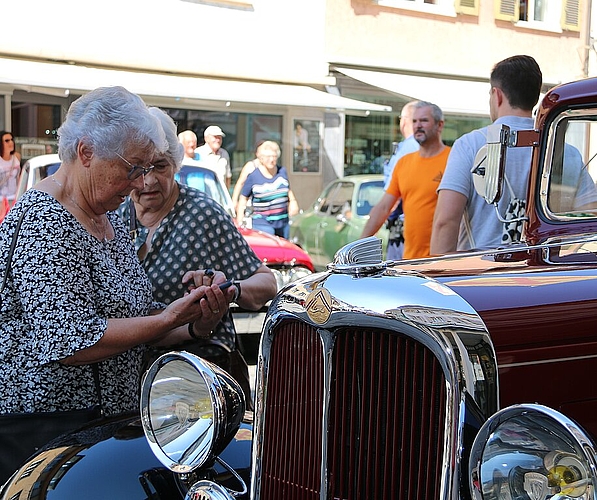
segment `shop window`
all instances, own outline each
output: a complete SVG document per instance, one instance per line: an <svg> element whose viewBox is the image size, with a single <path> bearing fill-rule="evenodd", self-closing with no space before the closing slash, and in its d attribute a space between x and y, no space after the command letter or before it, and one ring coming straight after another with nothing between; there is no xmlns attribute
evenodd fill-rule
<svg viewBox="0 0 597 500"><path fill-rule="evenodd" d="M16 150L21 154L22 160L38 155L57 152L57 130L62 121L60 105L39 104L13 101L11 112L12 132L15 137L15 142Z"/></svg>
<svg viewBox="0 0 597 500"><path fill-rule="evenodd" d="M395 146L400 141L404 139L400 134L399 121L399 113L394 115L346 116L345 135L345 152L344 175L361 174L382 174L385 162L389 159ZM491 119L482 117L447 116L443 117L445 121L442 136L444 144L451 146L456 139L467 132L489 125Z"/></svg>

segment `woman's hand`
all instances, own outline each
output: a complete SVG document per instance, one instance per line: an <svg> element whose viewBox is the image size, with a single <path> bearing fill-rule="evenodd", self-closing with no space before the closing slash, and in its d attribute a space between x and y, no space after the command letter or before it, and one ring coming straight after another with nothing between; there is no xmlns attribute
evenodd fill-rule
<svg viewBox="0 0 597 500"><path fill-rule="evenodd" d="M208 269L187 272L183 277L183 282L188 284L189 294L198 287L207 287L203 297L200 301L202 311L201 317L191 322L192 336L203 337L208 337L227 312L230 303L234 297L235 289L231 289L221 290L218 285L226 282L226 277L224 273L207 268Z"/></svg>
<svg viewBox="0 0 597 500"><path fill-rule="evenodd" d="M193 289L183 297L174 301L158 314L154 315L131 318L113 318L108 320L108 328L99 341L92 346L80 350L60 361L65 364L70 365L88 364L106 359L141 344L166 345L174 345L191 339L189 333L188 324L192 323L196 336L209 337L210 333L221 320L228 310L228 305L234 295L234 287L222 290L215 284L210 286L200 286Z"/></svg>
<svg viewBox="0 0 597 500"><path fill-rule="evenodd" d="M188 324L192 324L193 337L208 338L211 333L227 312L234 295L234 289L231 287L225 290L221 290L218 285L214 284L210 286L200 286L193 289L183 297L169 304L160 315L174 316L174 321L176 326L183 325L185 327L174 329L163 339L156 343L160 345L176 344L190 339Z"/></svg>
<svg viewBox="0 0 597 500"><path fill-rule="evenodd" d="M215 271L209 268L193 271L189 271L185 273L182 279L182 283L187 284L189 291L200 286L209 286L213 284L220 284L226 281L226 275L220 271Z"/></svg>

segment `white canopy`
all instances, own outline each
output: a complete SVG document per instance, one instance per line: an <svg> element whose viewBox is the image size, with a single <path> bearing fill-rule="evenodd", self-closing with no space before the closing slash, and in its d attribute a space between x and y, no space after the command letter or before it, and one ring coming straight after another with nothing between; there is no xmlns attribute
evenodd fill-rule
<svg viewBox="0 0 597 500"><path fill-rule="evenodd" d="M37 62L14 59L0 58L0 84L11 84L16 88L32 91L66 95L70 92L86 92L98 87L120 85L140 95L182 99L194 99L201 100L324 108L337 110L372 111L391 111L391 107L364 102L327 93L307 86L260 83L203 78L96 68L60 63Z"/></svg>
<svg viewBox="0 0 597 500"><path fill-rule="evenodd" d="M392 73L370 71L337 67L336 70L351 78L401 96L409 100L422 100L431 102L439 106L444 113L466 115L489 116L489 93L490 87L488 82L479 82L475 81L425 77Z"/></svg>

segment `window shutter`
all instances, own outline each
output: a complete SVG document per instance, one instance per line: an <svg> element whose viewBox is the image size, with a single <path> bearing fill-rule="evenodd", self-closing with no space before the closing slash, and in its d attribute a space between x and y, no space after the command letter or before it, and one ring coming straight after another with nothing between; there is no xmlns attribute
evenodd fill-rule
<svg viewBox="0 0 597 500"><path fill-rule="evenodd" d="M563 30L573 31L580 32L580 0L563 0L562 5L562 9L561 26Z"/></svg>
<svg viewBox="0 0 597 500"><path fill-rule="evenodd" d="M519 0L494 0L494 13L495 19L517 22L519 19Z"/></svg>
<svg viewBox="0 0 597 500"><path fill-rule="evenodd" d="M455 10L457 13L469 15L478 16L479 14L479 0L455 0Z"/></svg>

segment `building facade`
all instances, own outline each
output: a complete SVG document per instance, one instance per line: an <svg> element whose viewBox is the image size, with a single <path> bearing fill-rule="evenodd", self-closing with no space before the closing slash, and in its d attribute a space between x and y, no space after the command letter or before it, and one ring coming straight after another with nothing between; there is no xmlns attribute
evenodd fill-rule
<svg viewBox="0 0 597 500"><path fill-rule="evenodd" d="M488 122L488 75L495 61L523 52L535 56L543 71L546 89L561 82L592 75L595 56L590 28L591 4L588 0L345 0L110 0L87 5L84 13L76 0L22 0L11 5L11 18L19 22L6 23L0 48L0 126L15 133L23 158L55 150L56 131L70 102L83 93L102 85L121 85L139 94L150 104L165 108L177 122L180 130L191 128L201 137L205 126L216 123L227 133L223 145L231 154L235 178L260 139L275 139L282 147L281 163L288 167L294 191L303 209L310 204L327 182L342 174L378 171L400 137L398 125L401 106L413 98L436 102L446 113L445 140L450 143L463 133ZM308 135L309 153L295 147L298 128Z"/></svg>

